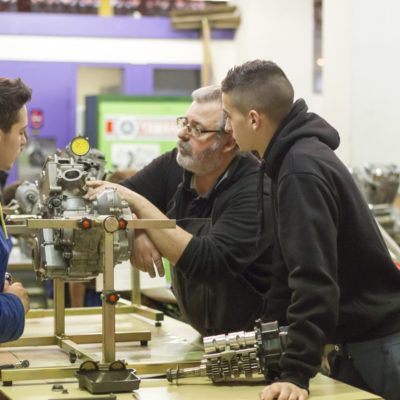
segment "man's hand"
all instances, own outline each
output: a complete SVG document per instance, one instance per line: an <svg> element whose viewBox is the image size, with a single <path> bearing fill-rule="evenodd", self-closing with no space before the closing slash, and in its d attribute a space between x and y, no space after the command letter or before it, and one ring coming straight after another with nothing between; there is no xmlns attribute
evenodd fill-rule
<svg viewBox="0 0 400 400"><path fill-rule="evenodd" d="M153 262L156 266L159 276L162 277L165 275L165 272L162 260L162 256L144 230L135 230L135 234L134 245L131 257L131 265L142 271L147 272L153 279L156 275Z"/></svg>
<svg viewBox="0 0 400 400"><path fill-rule="evenodd" d="M30 303L28 293L26 289L24 288L20 282L16 282L11 285L10 285L8 281L6 280L4 284L3 293L10 293L15 295L20 299L22 303L24 308L25 314L29 311L30 305Z"/></svg>
<svg viewBox="0 0 400 400"><path fill-rule="evenodd" d="M272 400L276 399L281 400L304 400L308 399L308 394L307 390L301 388L291 383L287 382L276 382L272 384L265 387L259 394L260 400Z"/></svg>
<svg viewBox="0 0 400 400"><path fill-rule="evenodd" d="M115 188L119 196L124 200L128 201L130 193L131 195L133 192L121 185L105 181L91 181L86 181L86 186L91 189L85 196L82 196L87 200L93 201L97 195L102 193L106 188Z"/></svg>

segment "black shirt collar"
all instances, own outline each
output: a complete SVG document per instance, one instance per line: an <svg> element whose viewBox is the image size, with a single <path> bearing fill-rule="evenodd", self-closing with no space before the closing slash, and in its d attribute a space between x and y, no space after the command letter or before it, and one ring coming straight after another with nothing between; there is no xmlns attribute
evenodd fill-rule
<svg viewBox="0 0 400 400"><path fill-rule="evenodd" d="M222 183L228 179L231 174L237 161L237 157L235 157L224 172L217 179L214 184L208 192L202 195L198 195L194 188L194 173L184 169L184 176L183 183L184 187L187 191L191 191L196 197L198 199L202 198L206 200L210 199L212 195L218 188Z"/></svg>

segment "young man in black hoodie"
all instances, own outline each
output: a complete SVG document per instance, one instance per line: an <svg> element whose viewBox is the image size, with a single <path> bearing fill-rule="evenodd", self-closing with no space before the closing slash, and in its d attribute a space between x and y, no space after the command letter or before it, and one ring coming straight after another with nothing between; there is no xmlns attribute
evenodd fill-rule
<svg viewBox="0 0 400 400"><path fill-rule="evenodd" d="M338 351L330 355L332 377L391 399L400 399L400 272L393 263L375 221L348 170L333 152L339 146L339 136L336 130L318 115L308 112L306 103L301 99L293 103L294 90L283 71L273 62L255 60L231 69L222 83L224 109L227 116L226 131L231 132L242 150L257 150L264 160L262 167L271 178L271 189L276 245L282 263L276 271L268 297L267 318L288 325L288 342L286 351L281 360L281 374L278 380L268 385L260 394L261 399L307 399L309 379L318 372L325 343L334 343ZM285 297L287 302L287 308L282 304Z"/></svg>

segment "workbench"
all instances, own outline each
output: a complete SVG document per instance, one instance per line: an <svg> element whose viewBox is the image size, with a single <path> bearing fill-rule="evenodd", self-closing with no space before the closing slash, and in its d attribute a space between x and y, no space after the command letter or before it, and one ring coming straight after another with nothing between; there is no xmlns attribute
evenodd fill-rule
<svg viewBox="0 0 400 400"><path fill-rule="evenodd" d="M219 400L225 398L232 400L258 399L258 393L265 385L261 380L254 384L244 384L216 385L206 378L192 378L182 379L175 383L168 383L164 377L154 377L154 373L160 373L156 366L151 376L152 368L148 365L169 362L173 366L182 361L191 363L201 359L204 353L200 335L188 325L166 316L160 327L155 325L155 321L135 314L116 314L116 332L123 332L137 330L151 330L152 337L146 347L137 342L116 343L116 359L122 359L137 370L137 375L141 377L140 388L135 392L115 394L117 400L134 399L139 400L176 400L180 399L201 400ZM45 366L67 371L66 376L59 379L43 379L32 381L14 381L12 386L0 386L0 400L6 399L25 400L74 399L107 398L108 395L93 395L86 391L80 389L72 371L80 365L79 359L75 364L71 364L67 354L56 346L7 347L3 345L0 349L0 364L26 359L31 363L25 374ZM360 400L377 399L381 398L319 374L310 381L311 400L336 399L334 400ZM83 315L79 316L66 316L66 335L101 332L101 315ZM53 317L27 319L23 337L49 335L53 334ZM101 346L97 344L82 345L88 351L101 359ZM56 392L51 389L55 383L62 384L67 393Z"/></svg>

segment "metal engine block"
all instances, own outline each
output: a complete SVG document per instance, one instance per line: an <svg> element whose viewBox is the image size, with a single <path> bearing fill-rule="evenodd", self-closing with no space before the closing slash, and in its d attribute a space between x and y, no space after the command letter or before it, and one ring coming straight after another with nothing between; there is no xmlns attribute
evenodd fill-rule
<svg viewBox="0 0 400 400"><path fill-rule="evenodd" d="M126 202L121 200L114 188L108 188L92 202L82 198L89 191L85 184L87 180L103 180L106 174L104 154L86 144L88 151L84 154L77 154L74 150L74 140L87 140L83 138L75 138L66 148L47 158L39 182L35 185L31 183L24 183L17 188L16 198L23 213L34 213L45 219L75 219L81 217L93 218L102 215L111 215L121 219L128 220L132 219L132 214ZM37 230L32 245L32 255L34 268L38 279L59 279L65 281L84 281L92 279L104 270L104 252L103 235L101 231L94 229L81 230L52 228ZM133 230L118 230L114 235L114 264L129 259L133 244Z"/></svg>

